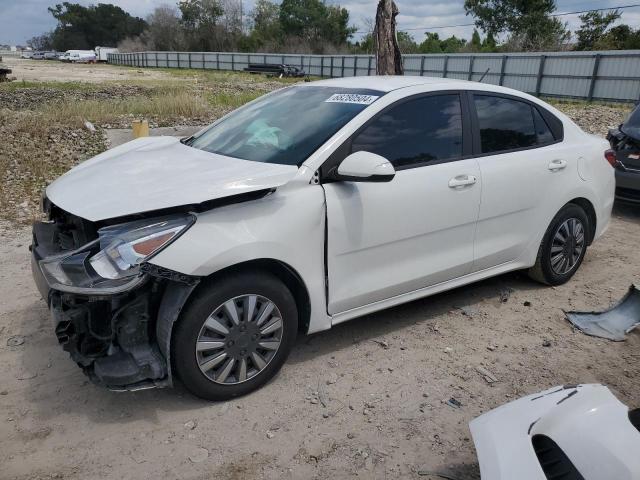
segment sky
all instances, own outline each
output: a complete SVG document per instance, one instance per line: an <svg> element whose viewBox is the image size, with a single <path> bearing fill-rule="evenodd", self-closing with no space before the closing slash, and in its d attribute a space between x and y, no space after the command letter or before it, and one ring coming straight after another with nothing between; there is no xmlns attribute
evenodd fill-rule
<svg viewBox="0 0 640 480"><path fill-rule="evenodd" d="M46 8L57 3L62 3L62 0L0 0L0 44L25 44L30 37L55 29L55 21ZM400 13L398 17L398 29L418 29L409 31L417 41L423 40L426 27L438 27L472 23L472 18L465 15L463 5L465 0L396 0ZM327 0L327 3L339 4L349 10L351 23L363 31L374 16L377 0ZM156 7L162 4L175 4L178 0L69 0L75 3L85 4L111 3L119 6L134 16L146 17ZM603 8L634 4L632 0L556 0L559 13L596 8ZM456 36L469 39L473 30L472 26L432 29L442 37ZM640 28L640 7L622 10L622 18L619 22L627 23L635 28ZM575 30L580 23L577 15L560 17L568 23L570 29ZM250 12L253 6L253 0L243 0L244 11ZM360 37L362 33L357 33L356 38Z"/></svg>

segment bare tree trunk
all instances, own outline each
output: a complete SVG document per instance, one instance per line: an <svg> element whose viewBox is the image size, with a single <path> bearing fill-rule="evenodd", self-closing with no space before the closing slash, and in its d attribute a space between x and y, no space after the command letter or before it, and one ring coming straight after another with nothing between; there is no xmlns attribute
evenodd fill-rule
<svg viewBox="0 0 640 480"><path fill-rule="evenodd" d="M402 59L396 36L396 17L399 12L394 0L380 0L377 7L376 18L376 24L374 34L374 38L376 46L376 73L379 75L403 75L403 70Z"/></svg>

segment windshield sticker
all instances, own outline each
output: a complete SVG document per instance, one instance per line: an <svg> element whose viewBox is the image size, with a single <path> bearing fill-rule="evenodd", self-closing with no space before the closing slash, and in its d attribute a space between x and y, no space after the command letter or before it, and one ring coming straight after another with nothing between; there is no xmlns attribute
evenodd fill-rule
<svg viewBox="0 0 640 480"><path fill-rule="evenodd" d="M370 105L380 97L378 96L367 95L357 94L334 94L325 101L325 103L344 103L366 105Z"/></svg>

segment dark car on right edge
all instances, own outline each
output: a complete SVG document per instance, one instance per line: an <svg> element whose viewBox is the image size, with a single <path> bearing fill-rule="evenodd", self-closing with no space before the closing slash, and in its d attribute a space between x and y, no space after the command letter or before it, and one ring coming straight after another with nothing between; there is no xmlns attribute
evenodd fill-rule
<svg viewBox="0 0 640 480"><path fill-rule="evenodd" d="M616 198L623 201L640 204L640 107L637 107L631 114L627 120L616 129L609 130L607 137L612 148L606 154L607 160L615 167L616 181Z"/></svg>

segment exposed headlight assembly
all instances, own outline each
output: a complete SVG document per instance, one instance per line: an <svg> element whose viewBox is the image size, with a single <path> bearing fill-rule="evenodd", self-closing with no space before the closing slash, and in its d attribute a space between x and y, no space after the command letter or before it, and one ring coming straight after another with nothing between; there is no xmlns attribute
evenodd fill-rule
<svg viewBox="0 0 640 480"><path fill-rule="evenodd" d="M101 293L110 294L121 292L132 288L142 281L140 274L140 265L151 258L175 240L195 222L195 215L174 215L160 218L130 222L103 228L98 231L98 239L73 252L40 260L40 266L51 288L68 292L95 294Z"/></svg>

